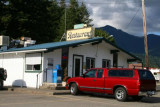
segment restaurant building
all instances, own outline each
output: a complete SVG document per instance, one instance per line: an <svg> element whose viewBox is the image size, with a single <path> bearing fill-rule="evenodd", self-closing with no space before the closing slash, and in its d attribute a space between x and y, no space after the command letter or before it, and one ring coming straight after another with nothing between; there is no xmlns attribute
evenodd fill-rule
<svg viewBox="0 0 160 107"><path fill-rule="evenodd" d="M102 68L119 67L128 68L128 63L134 61L140 62L141 60L137 57L126 51L102 37L94 37L94 28L90 27L72 30L68 30L67 33L66 41L47 43L35 45L19 48L12 48L5 50L0 51L0 66L7 70L8 77L4 84L6 86L18 86L25 87L38 88L45 83L55 83L55 84L60 83L64 80L65 81L67 77L73 77L80 76L88 69L97 67ZM58 72L56 77L55 75L56 72ZM59 71L57 69L59 64ZM55 79L58 81L56 83Z"/></svg>

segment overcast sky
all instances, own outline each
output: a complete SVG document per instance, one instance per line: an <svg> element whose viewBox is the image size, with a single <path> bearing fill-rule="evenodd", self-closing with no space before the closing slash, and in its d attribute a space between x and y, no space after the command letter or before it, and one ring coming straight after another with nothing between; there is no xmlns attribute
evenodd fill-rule
<svg viewBox="0 0 160 107"><path fill-rule="evenodd" d="M93 23L95 27L102 27L106 25L109 25L114 27L118 29L121 29L126 32L132 34L139 36L143 36L143 27L142 12L142 8L141 4L142 4L141 0L78 0L79 2L84 1L90 13L90 17L93 19ZM150 34L150 33L159 34L160 36L160 0L145 0L146 10L147 29L147 33Z"/></svg>

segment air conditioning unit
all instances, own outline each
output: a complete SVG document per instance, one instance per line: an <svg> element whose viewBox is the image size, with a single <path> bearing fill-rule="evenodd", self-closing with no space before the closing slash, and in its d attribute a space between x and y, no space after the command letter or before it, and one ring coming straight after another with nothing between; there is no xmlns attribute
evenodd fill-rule
<svg viewBox="0 0 160 107"><path fill-rule="evenodd" d="M9 46L9 36L6 36L0 35L0 46Z"/></svg>

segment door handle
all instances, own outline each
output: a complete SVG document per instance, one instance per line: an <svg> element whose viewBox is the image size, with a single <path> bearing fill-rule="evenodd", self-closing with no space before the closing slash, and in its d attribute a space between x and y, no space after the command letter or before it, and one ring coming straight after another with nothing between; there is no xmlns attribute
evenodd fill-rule
<svg viewBox="0 0 160 107"><path fill-rule="evenodd" d="M92 80L95 81L97 80Z"/></svg>

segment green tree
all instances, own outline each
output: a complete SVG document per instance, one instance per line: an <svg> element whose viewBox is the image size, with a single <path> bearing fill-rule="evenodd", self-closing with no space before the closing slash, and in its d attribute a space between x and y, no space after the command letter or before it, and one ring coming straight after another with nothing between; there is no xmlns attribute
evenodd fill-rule
<svg viewBox="0 0 160 107"><path fill-rule="evenodd" d="M81 6L79 8L79 15L80 23L84 23L90 26L93 26L90 24L92 21L93 20L89 18L90 16L90 15L87 9L85 4L82 2Z"/></svg>
<svg viewBox="0 0 160 107"><path fill-rule="evenodd" d="M10 19L11 16L8 11L8 6L5 4L7 4L7 0L1 0L0 3L0 34L5 35L6 34L6 30L8 26Z"/></svg>
<svg viewBox="0 0 160 107"><path fill-rule="evenodd" d="M67 24L66 28L69 29L73 29L73 27L76 23L77 24L81 23L79 17L78 18L79 12L79 6L77 0L70 0L70 3L68 8L67 9L67 19L66 20Z"/></svg>
<svg viewBox="0 0 160 107"><path fill-rule="evenodd" d="M6 13L2 16L6 18L2 18L0 19L5 19L3 22L5 26L2 28L5 28L5 35L9 35L12 38L17 38L22 36L33 37L31 38L37 40L38 43L42 43L44 42L51 41L50 37L50 25L49 21L50 17L48 13L48 7L50 2L47 0L39 0L41 1L33 0L6 0L5 6L8 7Z"/></svg>
<svg viewBox="0 0 160 107"><path fill-rule="evenodd" d="M111 42L115 44L115 42L114 37L113 37L104 31L100 29L96 29L95 32L95 36L98 37L103 37L110 41Z"/></svg>
<svg viewBox="0 0 160 107"><path fill-rule="evenodd" d="M61 15L62 14L61 7L59 7L57 1L55 0L50 3L51 4L49 8L48 7L49 13L50 18L48 19L50 24L50 39L53 41L58 41L59 35L58 30L59 32L59 26Z"/></svg>
<svg viewBox="0 0 160 107"><path fill-rule="evenodd" d="M60 3L60 13L59 14L60 18L57 31L58 34L55 40L53 41L59 41L65 32L66 27L65 29L66 26L65 24L66 18L66 16L65 16L67 12L66 5L66 4L65 0L61 0Z"/></svg>

